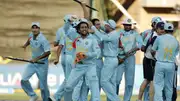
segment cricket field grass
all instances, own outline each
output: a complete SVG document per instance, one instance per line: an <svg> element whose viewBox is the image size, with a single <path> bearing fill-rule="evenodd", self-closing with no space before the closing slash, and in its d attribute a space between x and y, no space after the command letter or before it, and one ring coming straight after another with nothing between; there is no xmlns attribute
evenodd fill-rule
<svg viewBox="0 0 180 101"><path fill-rule="evenodd" d="M0 94L0 101L28 101L29 97L27 96L26 95L26 94L21 92L21 94L19 91L18 93L10 94ZM101 101L106 101L106 96L105 95L101 95ZM138 96L132 96L131 101L136 101L137 97ZM180 101L180 91L178 91L178 96L177 101ZM39 99L38 101L42 101L41 100L40 96ZM124 96L120 96L121 100L123 97ZM39 94L37 95L41 96Z"/></svg>

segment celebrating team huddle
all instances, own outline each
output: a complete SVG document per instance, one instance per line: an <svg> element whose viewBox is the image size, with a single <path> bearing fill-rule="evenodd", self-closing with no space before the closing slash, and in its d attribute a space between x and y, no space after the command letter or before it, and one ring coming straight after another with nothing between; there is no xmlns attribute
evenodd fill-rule
<svg viewBox="0 0 180 101"><path fill-rule="evenodd" d="M100 91L103 90L107 96L107 101L120 101L119 95L119 88L122 78L123 72L125 76L125 89L123 101L130 101L131 99L133 89L135 72L135 55L138 50L144 52L143 66L144 76L144 80L140 88L137 101L142 101L142 97L144 93L144 101L176 101L172 99L174 94L173 93L174 78L176 70L176 57L179 52L179 43L172 34L174 29L173 25L164 21L159 17L153 17L151 22L152 24L152 29L146 30L140 34L132 28L135 23L129 18L125 19L122 23L125 29L116 30L116 22L110 19L101 23L99 19L94 19L90 20L86 8L85 3L81 3L81 6L84 12L84 18L79 18L75 15L65 15L64 20L64 25L60 28L58 30L56 34L56 39L54 43L54 47L57 47L57 55L54 64L58 64L60 60L63 68L65 78L63 82L59 87L54 95L50 96L47 83L48 67L48 57L50 54L50 44L41 31L39 22L32 22L32 33L29 34L29 37L23 48L25 48L30 45L32 52L32 60L25 70L21 83L23 89L30 98L30 101L36 101L38 97L32 88L29 82L29 79L35 72L39 78L41 94L43 101L61 101L62 97L64 97L64 101L88 101L88 93L91 92L91 101L100 101ZM46 63L44 64L36 64L37 60Z"/></svg>

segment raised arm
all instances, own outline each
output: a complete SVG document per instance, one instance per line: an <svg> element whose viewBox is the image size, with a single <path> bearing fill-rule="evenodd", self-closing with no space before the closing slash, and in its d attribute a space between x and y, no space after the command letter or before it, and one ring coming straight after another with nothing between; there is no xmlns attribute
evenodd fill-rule
<svg viewBox="0 0 180 101"><path fill-rule="evenodd" d="M89 20L89 14L86 8L86 3L84 1L80 3L81 6L83 10L84 16L84 18Z"/></svg>
<svg viewBox="0 0 180 101"><path fill-rule="evenodd" d="M25 49L23 50L26 50L26 47L30 45L30 41L32 37L32 34L30 34L27 40L23 46L20 47Z"/></svg>
<svg viewBox="0 0 180 101"><path fill-rule="evenodd" d="M30 45L30 38L28 38L28 39L24 45L21 47L25 49L26 47Z"/></svg>
<svg viewBox="0 0 180 101"><path fill-rule="evenodd" d="M97 30L95 26L92 26L91 29L95 31L94 34L95 35L99 38L102 40L100 41L111 41L115 40L118 36L116 36L117 34L116 33L112 33L108 35L109 34L103 35L105 34L99 33L101 32Z"/></svg>

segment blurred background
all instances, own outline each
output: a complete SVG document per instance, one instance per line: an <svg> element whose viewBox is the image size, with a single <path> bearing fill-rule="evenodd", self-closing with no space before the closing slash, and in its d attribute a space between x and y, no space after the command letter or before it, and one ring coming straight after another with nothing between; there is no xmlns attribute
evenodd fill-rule
<svg viewBox="0 0 180 101"><path fill-rule="evenodd" d="M0 35L1 33L0 42L0 51L1 55L8 56L20 57L25 58L29 58L31 54L29 50L25 52L19 47L22 46L27 39L31 26L31 22L35 21L39 21L41 25L41 30L46 36L51 43L55 40L55 34L58 28L62 26L64 22L63 23L63 18L65 14L74 14L80 17L83 17L83 12L79 4L71 0L0 0L0 15L1 13L0 20L1 24L0 25ZM145 30L151 28L151 18L155 16L159 16L168 21L173 23L175 27L175 35L179 41L180 39L180 30L179 32L180 26L179 22L180 20L180 0L84 0L87 4L99 10L99 12L93 11L87 8L89 10L90 18L98 18L102 20L112 19L116 21L119 28L121 28L121 22L124 18L128 17L132 19L136 22L140 32ZM137 57L137 65L142 63L143 54L138 52ZM53 52L50 58L51 62L54 58L54 52ZM52 47L52 51L57 50Z"/></svg>
<svg viewBox="0 0 180 101"><path fill-rule="evenodd" d="M35 21L40 22L41 26L41 30L45 35L49 41L49 42L53 42L55 39L55 34L58 28L62 26L64 22L63 19L64 15L69 14L74 14L80 17L83 17L83 12L80 5L72 0L0 0L0 46L0 55L3 56L10 56L23 58L28 59L31 57L30 49L29 48L25 51L20 48L26 41L31 30L31 23ZM89 12L91 18L98 18L102 20L112 19L116 21L118 28L122 28L121 23L124 18L128 17L134 20L137 24L138 31L141 32L147 29L151 29L151 21L152 17L157 16L161 17L165 20L174 24L175 28L174 34L180 42L180 0L84 0L87 4L97 9L100 12L93 11L87 8ZM26 63L8 60L4 60L0 57L0 93L14 93L16 90L21 88L19 82ZM52 63L55 58L55 52L57 48L51 47L52 53L49 59L51 63L49 67L55 67L50 69L48 79L50 88L53 93L56 90L57 86L61 84L64 78L62 70L61 65L58 66L61 68L56 68ZM143 53L141 52L137 52L136 57L136 73L136 79L134 94L137 94L140 84L143 79L142 65ZM32 77L34 88L38 88L36 75ZM178 73L178 87L180 87L180 78ZM121 89L122 93L124 89L124 80Z"/></svg>

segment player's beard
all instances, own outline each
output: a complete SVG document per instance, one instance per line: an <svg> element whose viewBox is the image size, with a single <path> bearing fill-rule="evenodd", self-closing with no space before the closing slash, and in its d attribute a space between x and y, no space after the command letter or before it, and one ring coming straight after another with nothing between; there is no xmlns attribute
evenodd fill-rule
<svg viewBox="0 0 180 101"><path fill-rule="evenodd" d="M37 39L36 38L39 34L41 32L37 31L39 32L33 32L33 37L34 35L33 39Z"/></svg>
<svg viewBox="0 0 180 101"><path fill-rule="evenodd" d="M128 32L132 29L125 29L126 32Z"/></svg>
<svg viewBox="0 0 180 101"><path fill-rule="evenodd" d="M88 36L88 32L87 34L81 34L82 37L87 37Z"/></svg>

